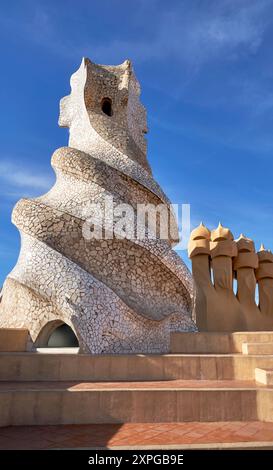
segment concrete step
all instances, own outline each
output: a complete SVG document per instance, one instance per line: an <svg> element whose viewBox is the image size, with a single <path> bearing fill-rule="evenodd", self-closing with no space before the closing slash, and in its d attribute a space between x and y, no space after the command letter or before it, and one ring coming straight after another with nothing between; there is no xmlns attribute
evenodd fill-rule
<svg viewBox="0 0 273 470"><path fill-rule="evenodd" d="M255 368L255 378L256 382L266 385L273 386L273 368L271 369L269 369Z"/></svg>
<svg viewBox="0 0 273 470"><path fill-rule="evenodd" d="M171 333L171 353L194 354L192 353L201 354L219 354L242 353L242 344L245 342L259 343L264 342L273 342L273 331L269 332L244 332L224 333L212 332L182 333Z"/></svg>
<svg viewBox="0 0 273 470"><path fill-rule="evenodd" d="M96 356L81 354L72 354L67 351L61 354L50 352L46 354L32 353L0 353L0 381L59 381L63 380L94 381L166 380L185 379L230 380L234 379L255 380L255 368L273 368L273 356L265 355L252 356L235 354L220 355L214 354L184 354L156 355L112 355Z"/></svg>
<svg viewBox="0 0 273 470"><path fill-rule="evenodd" d="M254 381L181 381L137 382L107 382L103 383L93 382L1 382L0 387L0 426L21 425L77 424L100 423L154 422L225 421L253 421L262 420L273 421L273 411L272 406L273 390L258 386Z"/></svg>
<svg viewBox="0 0 273 470"><path fill-rule="evenodd" d="M273 341L271 342L265 342L261 343L253 342L244 342L242 345L242 353L248 355L273 355Z"/></svg>

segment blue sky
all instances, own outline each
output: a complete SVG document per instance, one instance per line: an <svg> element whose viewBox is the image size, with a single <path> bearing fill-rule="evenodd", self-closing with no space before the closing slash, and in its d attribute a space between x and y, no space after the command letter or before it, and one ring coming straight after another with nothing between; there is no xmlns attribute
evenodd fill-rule
<svg viewBox="0 0 273 470"><path fill-rule="evenodd" d="M20 197L41 195L54 183L54 174L50 166L51 153L57 148L67 144L68 137L67 130L58 128L57 122L60 98L69 92L69 77L78 67L83 56L102 64L118 64L129 58L133 61L136 74L142 85L142 100L148 111L148 157L153 169L154 175L174 203L190 203L193 226L203 220L211 229L220 221L231 229L236 238L241 232L254 239L257 247L263 241L267 248L273 248L273 201L272 192L273 158L273 0L134 0L86 0L60 1L23 0L15 2L1 0L0 23L1 71L0 77L1 117L0 203L0 284L15 263L20 249L18 230L10 222L12 208Z"/></svg>

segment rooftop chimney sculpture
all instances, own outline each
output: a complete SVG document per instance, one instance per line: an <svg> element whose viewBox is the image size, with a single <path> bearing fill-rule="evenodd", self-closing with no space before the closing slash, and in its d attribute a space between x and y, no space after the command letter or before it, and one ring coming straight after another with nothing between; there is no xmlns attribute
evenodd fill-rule
<svg viewBox="0 0 273 470"><path fill-rule="evenodd" d="M122 236L122 228L111 236L106 236L111 225L111 215L106 206L110 202L122 212L129 204L134 217L138 204L163 205L174 226L173 216L168 199L153 178L146 156L146 111L139 99L140 87L129 60L118 66L97 65L84 58L80 67L71 77L71 94L61 100L59 125L69 128L69 146L56 150L52 157L52 165L56 174L56 183L48 193L34 199L21 199L13 209L12 221L19 229L21 236L21 249L18 262L5 281L0 309L0 327L28 327L33 341L40 346L46 345L50 334L57 325L65 323L73 329L77 337L82 351L98 354L105 353L149 353L169 351L170 331L188 331L196 329L191 317L192 282L190 273L172 247L177 237L171 235L168 239L150 238L145 228L145 237L130 238ZM85 223L89 212L95 205L101 208L97 221L104 235L100 238L91 236ZM101 213L106 214L102 222Z"/></svg>
<svg viewBox="0 0 273 470"><path fill-rule="evenodd" d="M188 248L188 253L192 263L192 269L195 286L194 316L196 320L197 326L200 331L222 332L245 331L272 331L273 327L273 254L262 246L256 254L254 242L242 234L237 240L233 240L233 235L229 229L223 227L220 223L216 229L211 231L201 223L198 227L192 231Z"/></svg>

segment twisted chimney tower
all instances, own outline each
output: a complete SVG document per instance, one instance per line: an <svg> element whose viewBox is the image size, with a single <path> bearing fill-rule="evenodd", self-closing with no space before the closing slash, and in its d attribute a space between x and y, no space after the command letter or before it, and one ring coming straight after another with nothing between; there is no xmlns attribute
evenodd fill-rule
<svg viewBox="0 0 273 470"><path fill-rule="evenodd" d="M42 346L46 344L50 334L56 326L65 323L73 329L77 337L82 351L98 354L105 353L151 353L169 351L170 331L187 331L195 329L191 314L192 280L189 272L179 256L171 249L177 238L175 233L162 240L156 230L154 238L149 237L149 231L144 228L144 237L129 238L122 236L121 224L112 236L97 238L91 236L85 223L91 206L99 206L101 210L97 220L104 235L111 232L111 213L108 206L112 200L114 211L114 223L117 214L130 206L134 220L138 204L162 205L174 228L175 223L168 199L153 178L146 156L146 111L139 99L140 87L129 60L118 66L97 65L84 58L80 67L71 77L71 94L61 99L59 125L69 128L69 146L56 150L52 157L52 165L56 174L56 183L48 193L35 199L21 199L13 210L12 220L21 233L21 249L18 262L5 281L0 309L0 327L24 327L29 329L33 341Z"/></svg>

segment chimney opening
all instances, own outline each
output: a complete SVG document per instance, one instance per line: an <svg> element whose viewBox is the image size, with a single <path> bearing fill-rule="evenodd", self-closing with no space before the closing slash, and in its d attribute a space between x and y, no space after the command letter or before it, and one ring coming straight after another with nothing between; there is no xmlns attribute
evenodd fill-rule
<svg viewBox="0 0 273 470"><path fill-rule="evenodd" d="M110 98L103 98L101 104L101 108L103 112L103 113L110 117L113 115L112 106L112 102Z"/></svg>

